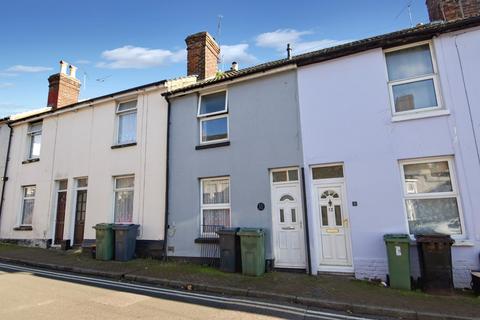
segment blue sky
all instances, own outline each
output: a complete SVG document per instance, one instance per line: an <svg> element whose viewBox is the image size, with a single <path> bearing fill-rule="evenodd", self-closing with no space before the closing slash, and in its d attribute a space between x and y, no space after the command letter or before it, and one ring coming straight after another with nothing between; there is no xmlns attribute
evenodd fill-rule
<svg viewBox="0 0 480 320"><path fill-rule="evenodd" d="M219 39L222 49L225 70L234 59L243 67L284 57L287 42L292 43L294 54L410 27L410 21L406 7L407 3L411 3L413 23L428 22L427 11L423 0L368 0L266 1L143 1L84 0L80 1L17 0L2 3L0 11L0 95L0 116L46 106L48 90L48 76L59 71L58 61L63 59L79 67L78 77L83 83L80 98L85 99L147 83L186 74L185 47L184 39L187 35L201 31L208 31ZM217 35L217 23L219 14L223 16L220 36Z"/></svg>

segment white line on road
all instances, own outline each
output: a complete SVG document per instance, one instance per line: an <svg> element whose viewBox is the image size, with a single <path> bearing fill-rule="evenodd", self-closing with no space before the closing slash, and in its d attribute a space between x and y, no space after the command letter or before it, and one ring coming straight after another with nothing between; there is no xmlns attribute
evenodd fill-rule
<svg viewBox="0 0 480 320"><path fill-rule="evenodd" d="M69 280L73 280L81 282L107 286L115 288L126 289L152 294L159 294L163 295L222 304L254 308L286 313L294 315L327 320L369 320L369 318L365 318L333 313L311 310L285 305L234 298L223 297L198 293L181 291L177 290L137 284L131 283L126 283L110 280L49 271L27 267L0 263L0 268L31 273L35 274L48 276L53 278Z"/></svg>

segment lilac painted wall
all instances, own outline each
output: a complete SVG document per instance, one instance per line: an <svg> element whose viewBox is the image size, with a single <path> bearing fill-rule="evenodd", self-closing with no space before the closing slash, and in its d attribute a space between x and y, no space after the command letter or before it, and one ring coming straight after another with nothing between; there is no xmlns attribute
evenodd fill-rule
<svg viewBox="0 0 480 320"><path fill-rule="evenodd" d="M398 160L439 156L453 156L466 230L464 239L453 248L454 278L457 287L469 286L469 268L480 268L478 256L480 249L480 167L474 136L474 130L480 140L480 61L477 56L480 51L480 30L471 29L458 34L446 34L434 39L433 44L439 70L441 93L445 107L450 113L446 115L420 119L393 122L388 89L385 62L382 50L378 49L334 60L298 68L298 79L300 112L306 180L313 269L317 271L319 260L318 218L314 213L310 171L311 165L344 162L345 179L352 243L353 262L356 276L360 278L385 278L387 267L385 247L382 238L385 233L408 233L408 227L403 201L402 181ZM455 42L460 53L473 119L473 130ZM356 208L351 205L352 201L358 201Z"/></svg>

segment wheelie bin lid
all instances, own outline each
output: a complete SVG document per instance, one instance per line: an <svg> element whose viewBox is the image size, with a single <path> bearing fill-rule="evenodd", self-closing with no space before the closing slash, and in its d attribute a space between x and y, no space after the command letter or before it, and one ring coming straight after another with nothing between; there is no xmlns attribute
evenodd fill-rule
<svg viewBox="0 0 480 320"><path fill-rule="evenodd" d="M431 243L429 242L436 243L446 243L453 244L456 240L452 239L450 235L442 234L416 234L415 237L416 241L420 243Z"/></svg>
<svg viewBox="0 0 480 320"><path fill-rule="evenodd" d="M260 237L264 235L264 230L260 228L241 228L238 232L237 234L240 236L249 236Z"/></svg>
<svg viewBox="0 0 480 320"><path fill-rule="evenodd" d="M384 237L383 236L385 242L410 242L410 236L407 234L385 234Z"/></svg>
<svg viewBox="0 0 480 320"><path fill-rule="evenodd" d="M94 228L96 230L105 230L112 229L113 224L109 223L100 223L96 224L96 225L91 228Z"/></svg>
<svg viewBox="0 0 480 320"><path fill-rule="evenodd" d="M235 234L241 229L237 227L230 227L228 228L223 228L217 231L216 233L219 235L228 235Z"/></svg>
<svg viewBox="0 0 480 320"><path fill-rule="evenodd" d="M125 230L138 229L139 225L137 224L113 224L112 229L115 230Z"/></svg>

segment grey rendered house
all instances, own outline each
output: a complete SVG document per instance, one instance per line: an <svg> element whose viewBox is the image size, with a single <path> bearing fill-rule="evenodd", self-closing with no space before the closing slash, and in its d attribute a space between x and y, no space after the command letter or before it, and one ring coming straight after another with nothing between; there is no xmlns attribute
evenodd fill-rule
<svg viewBox="0 0 480 320"><path fill-rule="evenodd" d="M238 71L233 64L232 70L222 74L217 73L215 68L209 68L208 63L200 63L190 56L201 57L201 61L216 60L216 43L206 32L203 37L195 36L200 43L191 44L190 38L186 40L189 53L188 67L189 73L204 74L206 79L195 84L166 94L170 104L169 129L169 176L167 254L171 257L195 259L205 257L205 247L216 241L215 231L222 227L252 227L263 228L266 233L266 259L273 262L273 267L307 269L307 261L302 189L300 165L302 157L298 107L297 82L295 66L283 60Z"/></svg>

